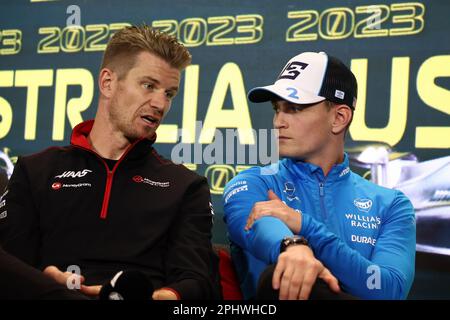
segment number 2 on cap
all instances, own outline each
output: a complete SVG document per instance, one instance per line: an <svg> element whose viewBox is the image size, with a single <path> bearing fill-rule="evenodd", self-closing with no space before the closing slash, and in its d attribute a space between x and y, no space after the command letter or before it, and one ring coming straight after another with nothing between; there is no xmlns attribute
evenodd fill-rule
<svg viewBox="0 0 450 320"><path fill-rule="evenodd" d="M299 99L300 99L298 95L296 94L298 93L297 89L292 87L289 87L285 89L292 92L288 95L288 97L293 98L298 100Z"/></svg>

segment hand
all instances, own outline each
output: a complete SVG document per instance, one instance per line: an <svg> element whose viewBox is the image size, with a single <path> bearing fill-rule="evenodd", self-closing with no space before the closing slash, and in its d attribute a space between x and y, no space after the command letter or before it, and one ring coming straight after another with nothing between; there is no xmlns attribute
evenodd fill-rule
<svg viewBox="0 0 450 320"><path fill-rule="evenodd" d="M88 296L92 296L95 297L99 296L102 286L103 285L95 285L89 286L81 285L80 292Z"/></svg>
<svg viewBox="0 0 450 320"><path fill-rule="evenodd" d="M153 293L152 298L154 300L178 300L178 298L176 294L172 291L167 289L162 288L157 290L156 289Z"/></svg>
<svg viewBox="0 0 450 320"><path fill-rule="evenodd" d="M312 288L318 277L324 280L332 291L338 293L340 292L338 281L322 263L314 257L312 250L307 245L292 245L287 248L285 252L281 253L274 271L272 281L272 285L275 290L279 290L279 299L283 300L287 299L292 300L305 300L309 298Z"/></svg>
<svg viewBox="0 0 450 320"><path fill-rule="evenodd" d="M268 190L268 195L269 201L263 201L255 203L249 216L245 228L246 232L252 227L254 222L258 219L264 216L272 216L277 218L284 222L294 234L298 234L301 230L302 214L287 206L272 190Z"/></svg>
<svg viewBox="0 0 450 320"><path fill-rule="evenodd" d="M71 281L76 274L69 272L63 272L55 266L49 266L44 269L43 273L48 276L52 278L57 282L69 288L68 281ZM81 285L79 290L84 294L90 296L98 296L102 286L101 285L87 286L82 284L85 280L84 276L79 275L79 280Z"/></svg>
<svg viewBox="0 0 450 320"><path fill-rule="evenodd" d="M47 266L43 271L43 273L53 279L60 284L65 286L69 289L68 281L73 279L74 274L76 277L77 275L71 272L65 271L67 272L63 272L57 268L58 267L51 265L53 266ZM82 275L79 275L79 279L80 283L84 283L85 279Z"/></svg>

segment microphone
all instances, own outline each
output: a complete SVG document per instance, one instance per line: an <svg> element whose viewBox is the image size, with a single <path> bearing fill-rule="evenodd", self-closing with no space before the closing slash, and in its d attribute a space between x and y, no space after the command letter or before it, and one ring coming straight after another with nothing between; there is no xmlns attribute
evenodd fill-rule
<svg viewBox="0 0 450 320"><path fill-rule="evenodd" d="M152 284L143 272L135 270L128 270L124 271L122 270L115 275L112 279L104 284L99 294L99 300L151 300L154 289Z"/></svg>

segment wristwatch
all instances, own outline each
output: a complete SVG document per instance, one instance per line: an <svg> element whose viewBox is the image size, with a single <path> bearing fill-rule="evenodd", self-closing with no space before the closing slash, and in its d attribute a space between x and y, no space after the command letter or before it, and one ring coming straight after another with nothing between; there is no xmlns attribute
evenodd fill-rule
<svg viewBox="0 0 450 320"><path fill-rule="evenodd" d="M296 244L297 246L297 244L309 246L309 244L307 240L302 236L295 235L293 236L285 237L282 241L280 247L280 253L284 252L287 248L288 246Z"/></svg>

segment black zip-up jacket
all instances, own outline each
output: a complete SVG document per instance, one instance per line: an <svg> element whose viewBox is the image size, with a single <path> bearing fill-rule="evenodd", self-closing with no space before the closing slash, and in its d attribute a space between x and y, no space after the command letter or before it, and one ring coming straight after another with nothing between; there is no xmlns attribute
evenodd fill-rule
<svg viewBox="0 0 450 320"><path fill-rule="evenodd" d="M88 286L102 284L121 270L139 270L145 272L155 288L166 287L173 290L181 299L218 299L220 295L217 257L213 251L211 243L212 215L209 189L206 179L180 165L176 165L158 155L152 146L154 140L144 139L135 142L126 151L111 170L103 159L93 151L87 139L93 124L92 120L81 123L73 129L70 146L51 148L33 155L19 158L7 189L0 202L0 242L5 250L31 265L41 269L53 264L65 272L70 264L79 266Z"/></svg>

